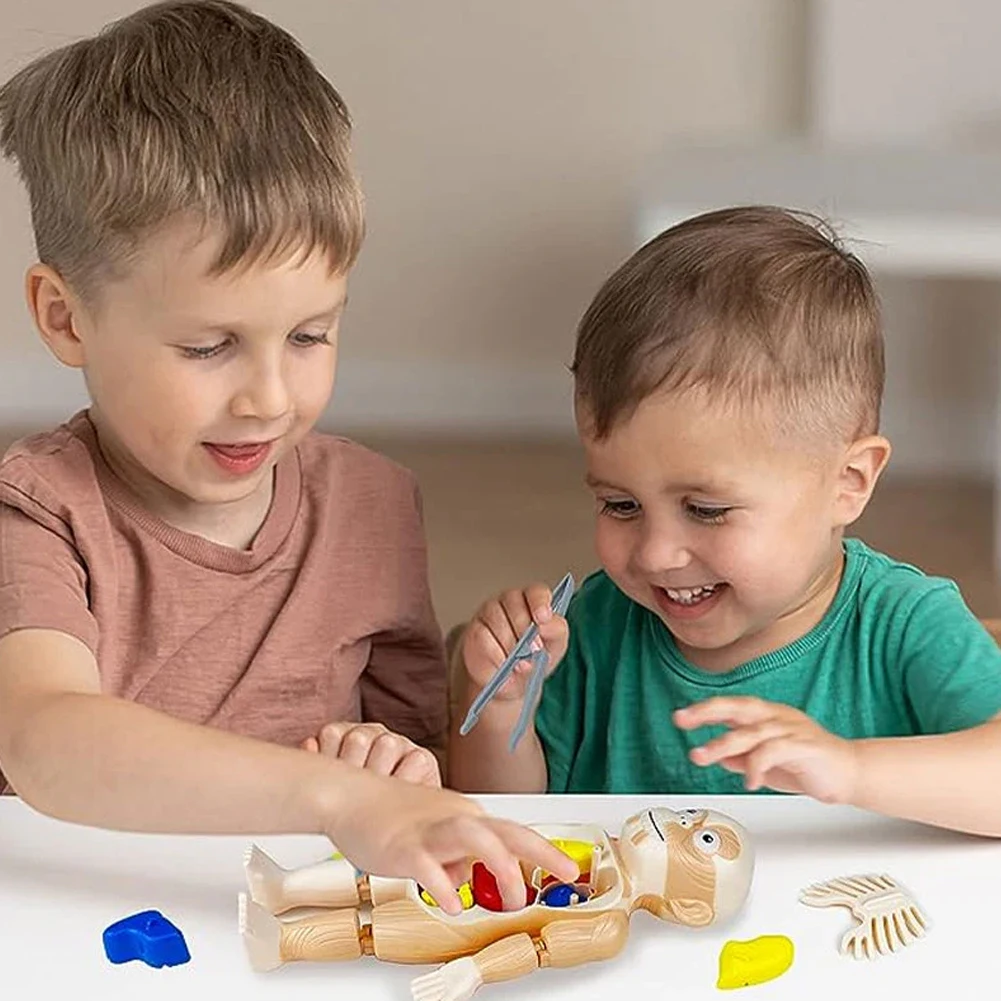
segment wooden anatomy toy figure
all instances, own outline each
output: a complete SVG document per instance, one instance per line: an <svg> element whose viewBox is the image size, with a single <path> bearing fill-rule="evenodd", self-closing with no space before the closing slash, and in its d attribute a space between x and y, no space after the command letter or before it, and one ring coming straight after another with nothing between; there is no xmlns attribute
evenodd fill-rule
<svg viewBox="0 0 1001 1001"><path fill-rule="evenodd" d="M526 876L527 904L521 909L502 912L496 882L479 861L473 864L471 881L460 888L463 913L449 916L414 881L382 878L359 873L341 856L290 871L280 867L257 846L250 847L245 860L250 899L240 894L240 927L253 968L266 971L293 960L347 960L369 955L393 963L445 965L411 983L415 1001L463 1001L482 985L516 978L546 967L567 967L614 957L626 943L631 913L641 908L668 922L700 928L727 919L742 907L749 892L753 869L753 850L746 831L735 820L713 811L653 808L628 817L618 838L588 823L533 825L579 863L579 883L566 885L537 870ZM303 916L294 914L296 908L314 908Z"/></svg>

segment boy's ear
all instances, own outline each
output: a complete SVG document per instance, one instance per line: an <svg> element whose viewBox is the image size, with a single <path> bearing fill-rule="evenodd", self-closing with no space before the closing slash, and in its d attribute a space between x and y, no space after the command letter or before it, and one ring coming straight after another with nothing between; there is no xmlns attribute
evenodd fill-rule
<svg viewBox="0 0 1001 1001"><path fill-rule="evenodd" d="M836 522L842 526L847 526L859 518L867 506L879 477L888 463L891 452L890 442L879 434L859 439L851 444L843 456L837 479L835 502Z"/></svg>
<svg viewBox="0 0 1001 1001"><path fill-rule="evenodd" d="M69 366L79 368L83 367L85 362L84 345L77 333L78 312L83 308L62 277L51 267L38 263L29 268L24 282L28 306L41 336L49 349L60 361Z"/></svg>

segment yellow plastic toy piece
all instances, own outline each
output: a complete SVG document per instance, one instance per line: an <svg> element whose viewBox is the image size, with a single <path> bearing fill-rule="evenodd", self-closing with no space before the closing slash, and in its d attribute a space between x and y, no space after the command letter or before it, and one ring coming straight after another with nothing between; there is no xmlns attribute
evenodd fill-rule
<svg viewBox="0 0 1001 1001"><path fill-rule="evenodd" d="M786 972L792 965L794 954L793 942L787 937L780 935L764 935L751 940L726 942L719 956L719 976L716 986L720 989L730 989L759 984L776 978Z"/></svg>
<svg viewBox="0 0 1001 1001"><path fill-rule="evenodd" d="M582 873L591 870L596 844L588 841L555 838L550 840L553 845L573 859Z"/></svg>
<svg viewBox="0 0 1001 1001"><path fill-rule="evenodd" d="M463 884L458 888L458 892L463 910L473 907L473 895L471 886L468 882ZM436 907L438 906L434 898L426 889L422 889L420 895L421 899L431 907Z"/></svg>

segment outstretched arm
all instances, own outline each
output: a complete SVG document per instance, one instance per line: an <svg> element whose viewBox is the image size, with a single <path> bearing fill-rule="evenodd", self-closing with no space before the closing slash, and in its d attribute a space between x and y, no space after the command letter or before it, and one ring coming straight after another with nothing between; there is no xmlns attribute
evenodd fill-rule
<svg viewBox="0 0 1001 1001"><path fill-rule="evenodd" d="M854 741L857 761L857 777L851 801L853 805L880 813L979 835L1001 837L1001 795L997 790L996 776L1001 754L1001 716L967 730L945 734Z"/></svg>
<svg viewBox="0 0 1001 1001"><path fill-rule="evenodd" d="M526 895L519 859L543 867L567 879L577 878L577 866L541 835L513 822L486 816L479 805L453 792L412 785L336 760L182 721L137 704L101 694L94 656L80 641L58 631L23 629L0 639L0 761L14 788L37 810L67 821L107 828L152 832L201 833L325 833L357 867L380 875L416 878L450 914L463 909L455 888L471 857L480 858L496 874L506 906L522 906Z"/></svg>
<svg viewBox="0 0 1001 1001"><path fill-rule="evenodd" d="M744 774L748 790L767 787L784 792L804 794L825 802L845 804L900 818L974 834L1001 837L1001 796L994 791L997 764L1001 757L1001 716L966 730L932 735L848 740L831 733L798 709L749 697L719 697L676 711L674 721L685 730L722 722L731 729L691 752L693 762L706 766L718 764L730 771Z"/></svg>

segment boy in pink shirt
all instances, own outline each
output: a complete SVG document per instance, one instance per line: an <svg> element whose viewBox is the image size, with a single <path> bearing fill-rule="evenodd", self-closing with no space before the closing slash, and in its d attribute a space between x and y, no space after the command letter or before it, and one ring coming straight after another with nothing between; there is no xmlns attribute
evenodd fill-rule
<svg viewBox="0 0 1001 1001"><path fill-rule="evenodd" d="M39 261L26 276L27 301L42 338L59 361L83 371L92 405L59 428L15 444L0 465L0 764L10 785L34 808L69 821L131 830L326 833L359 868L419 879L449 911L460 906L454 888L469 857L483 858L517 905L525 896L517 857L574 876L573 863L526 828L484 816L477 804L441 788L433 750L445 742L447 699L441 636L431 605L418 491L410 473L356 444L312 431L333 390L339 322L364 229L362 199L349 162L349 116L338 94L287 33L235 3L174 1L146 7L90 38L51 52L25 68L0 89L0 148L17 163L29 193Z"/></svg>

